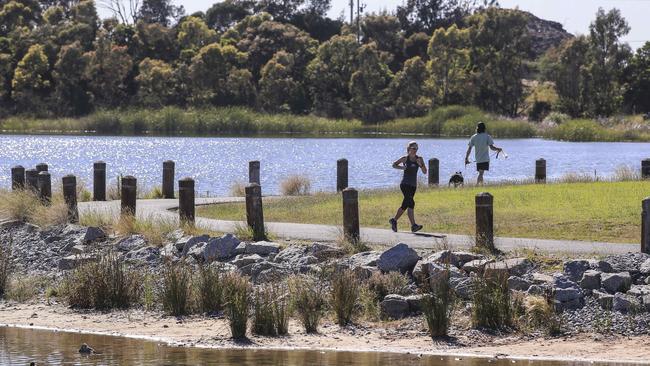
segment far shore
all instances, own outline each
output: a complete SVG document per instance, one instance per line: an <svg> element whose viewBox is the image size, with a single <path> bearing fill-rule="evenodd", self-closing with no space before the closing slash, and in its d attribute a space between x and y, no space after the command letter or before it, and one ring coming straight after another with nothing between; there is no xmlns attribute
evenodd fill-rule
<svg viewBox="0 0 650 366"><path fill-rule="evenodd" d="M382 327L358 325L341 328L329 320L324 323L319 334L306 336L295 320L290 323L290 335L285 337L266 337L252 336L247 343L238 343L230 339L227 321L223 319L197 317L178 318L165 316L161 313L135 310L106 312L78 312L60 304L33 303L27 304L3 303L0 307L1 326L64 332L115 336L159 342L174 346L221 349L290 350L334 351L339 352L379 352L418 355L434 355L455 357L504 358L515 360L537 360L636 363L647 363L650 358L650 336L629 336L593 334L581 334L573 336L524 338L514 335L509 337L485 336L485 340L464 346L462 337L433 340L420 329L410 329L407 335L395 329L399 322L388 322Z"/></svg>

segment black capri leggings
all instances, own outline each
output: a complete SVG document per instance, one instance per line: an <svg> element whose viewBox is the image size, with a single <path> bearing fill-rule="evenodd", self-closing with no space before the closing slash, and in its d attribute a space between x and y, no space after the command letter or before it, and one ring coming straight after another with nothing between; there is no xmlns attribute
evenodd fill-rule
<svg viewBox="0 0 650 366"><path fill-rule="evenodd" d="M414 196L416 191L416 187L414 186L409 185L405 184L400 184L400 188L404 196L401 207L404 211L408 208L414 209L415 205Z"/></svg>

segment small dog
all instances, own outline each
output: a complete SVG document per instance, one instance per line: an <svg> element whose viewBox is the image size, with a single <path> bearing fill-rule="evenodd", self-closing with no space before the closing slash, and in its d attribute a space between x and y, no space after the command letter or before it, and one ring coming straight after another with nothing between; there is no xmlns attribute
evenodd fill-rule
<svg viewBox="0 0 650 366"><path fill-rule="evenodd" d="M462 174L463 173L459 171L454 174L453 174L449 180L449 182L448 186L450 186L453 184L455 188L459 186L459 185L464 186L464 178Z"/></svg>

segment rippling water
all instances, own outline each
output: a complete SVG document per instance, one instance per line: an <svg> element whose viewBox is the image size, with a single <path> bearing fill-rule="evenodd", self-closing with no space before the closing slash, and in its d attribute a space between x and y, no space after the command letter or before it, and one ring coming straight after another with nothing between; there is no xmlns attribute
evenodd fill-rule
<svg viewBox="0 0 650 366"><path fill-rule="evenodd" d="M70 173L77 175L90 189L92 177L92 163L97 160L106 160L109 183L114 183L118 175L135 175L142 186L160 185L163 160L176 160L176 179L188 176L195 178L199 194L226 195L235 181L247 181L248 160L261 160L262 185L266 195L279 193L279 182L288 175L298 174L310 177L313 191L333 191L336 184L336 160L343 157L349 160L349 185L358 188L377 188L394 186L399 183L401 172L391 168L391 163L404 154L407 138L238 138L45 136L0 135L0 186L8 187L10 183L10 167L19 164L29 168L40 162L48 162L54 180ZM496 140L509 154L509 159L493 160L487 179L493 180L529 178L533 176L535 159L542 157L546 159L549 178L559 177L568 172L594 174L602 177L611 175L618 166L627 165L639 171L641 159L650 157L650 143L575 143L530 139ZM463 139L421 139L419 154L427 158L438 157L441 167L441 181L445 181L454 171L464 171L463 161L467 141ZM475 177L474 168L467 166L465 177Z"/></svg>
<svg viewBox="0 0 650 366"><path fill-rule="evenodd" d="M373 353L303 351L224 350L171 347L153 342L111 336L85 335L73 333L0 327L0 365L28 365L31 361L39 365L209 365L232 366L328 366L332 365L361 366L381 365L390 366L440 366L463 365L475 366L488 364L497 366L516 365L543 366L593 365L613 365L615 364L576 362L555 362L499 360L488 359L429 356L420 357L413 355ZM95 355L79 355L78 350L81 343L86 343L102 354Z"/></svg>

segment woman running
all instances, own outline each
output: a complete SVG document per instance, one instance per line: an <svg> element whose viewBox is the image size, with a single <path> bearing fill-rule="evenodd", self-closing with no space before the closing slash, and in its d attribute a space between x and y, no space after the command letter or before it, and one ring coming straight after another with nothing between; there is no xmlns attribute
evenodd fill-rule
<svg viewBox="0 0 650 366"><path fill-rule="evenodd" d="M424 174L427 174L427 169L425 164L423 158L417 155L418 146L415 141L410 141L407 146L407 155L402 157L393 163L392 167L404 171L400 187L404 197L403 201L394 218L389 219L392 231L397 232L397 222L402 215L406 210L411 224L411 231L416 232L422 229L421 225L416 224L414 217L414 208L415 204L414 197L416 190L418 169L421 169Z"/></svg>

